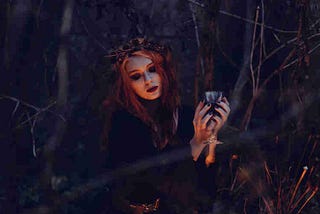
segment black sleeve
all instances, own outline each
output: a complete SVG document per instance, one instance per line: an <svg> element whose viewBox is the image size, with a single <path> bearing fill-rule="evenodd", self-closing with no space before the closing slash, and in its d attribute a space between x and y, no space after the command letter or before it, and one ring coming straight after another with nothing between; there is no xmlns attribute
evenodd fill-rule
<svg viewBox="0 0 320 214"><path fill-rule="evenodd" d="M216 184L215 180L217 175L217 163L212 163L208 168L205 163L205 156L201 154L197 161L194 161L194 164L197 172L198 178L198 185L200 189L200 191L202 191L207 194L212 198L212 201L215 198L216 194Z"/></svg>
<svg viewBox="0 0 320 214"><path fill-rule="evenodd" d="M194 163L195 170L197 174L196 176L197 178L197 186L200 192L202 192L210 196L213 200L216 194L216 188L215 179L217 174L216 172L217 167L217 163L212 164L208 167L206 166L205 161L205 155L201 154L198 159L197 161L193 161ZM182 137L183 142L184 142L188 144L193 136L194 132L193 124L192 123L194 115L194 111L191 107L185 106L184 105L182 109L181 110L179 122L179 127L178 131ZM191 154L189 158L192 158Z"/></svg>

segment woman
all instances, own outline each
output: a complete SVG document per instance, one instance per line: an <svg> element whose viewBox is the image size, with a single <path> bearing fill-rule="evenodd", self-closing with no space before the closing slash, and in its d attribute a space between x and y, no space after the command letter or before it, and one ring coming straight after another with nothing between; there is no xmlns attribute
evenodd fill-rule
<svg viewBox="0 0 320 214"><path fill-rule="evenodd" d="M123 167L136 162L136 171L131 176L124 179L117 179L113 187L113 200L114 212L132 213L140 213L154 211L165 213L175 213L173 203L181 207L180 211L198 206L196 199L197 192L201 191L201 184L210 196L214 196L214 178L211 172L214 159L218 132L226 121L230 111L227 99L223 97L214 109L218 114L207 113L211 106L205 105L203 101L199 103L194 113L189 109L180 105L177 86L175 67L172 60L171 50L163 45L140 38L131 41L108 56L114 59L113 69L115 89L105 102L109 115L105 129L108 149L110 156L110 161L113 168ZM199 182L199 186L192 185L194 181L187 182L185 178L194 176ZM204 158L199 157L204 152Z"/></svg>

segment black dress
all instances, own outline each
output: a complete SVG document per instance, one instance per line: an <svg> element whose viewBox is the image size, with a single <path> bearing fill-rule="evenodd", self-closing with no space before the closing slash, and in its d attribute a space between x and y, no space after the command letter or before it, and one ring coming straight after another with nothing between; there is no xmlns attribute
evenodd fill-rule
<svg viewBox="0 0 320 214"><path fill-rule="evenodd" d="M108 147L110 168L121 173L115 173L115 178L112 187L112 201L113 206L112 213L130 212L129 204L140 204L153 203L156 199L160 199L160 206L159 213L191 213L195 209L210 209L215 193L215 187L214 182L215 174L213 166L207 168L204 163L204 157L200 156L197 162L194 162L191 155L191 149L189 143L194 133L192 123L194 112L191 108L184 106L178 110L178 125L176 135L163 149L159 150L154 145L150 128L138 118L124 110L118 110L114 112L111 121L112 125L109 134L109 143Z"/></svg>

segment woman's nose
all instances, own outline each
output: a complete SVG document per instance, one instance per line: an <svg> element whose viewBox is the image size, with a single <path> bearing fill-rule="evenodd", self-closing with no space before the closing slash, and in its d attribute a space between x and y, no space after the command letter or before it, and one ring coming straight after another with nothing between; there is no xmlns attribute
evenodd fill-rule
<svg viewBox="0 0 320 214"><path fill-rule="evenodd" d="M152 78L150 74L147 72L145 72L144 75L145 82L146 84L151 82Z"/></svg>

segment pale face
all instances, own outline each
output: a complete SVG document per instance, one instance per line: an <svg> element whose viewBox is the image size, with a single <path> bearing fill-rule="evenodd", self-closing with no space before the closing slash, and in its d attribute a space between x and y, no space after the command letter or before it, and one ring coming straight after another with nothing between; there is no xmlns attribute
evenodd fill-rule
<svg viewBox="0 0 320 214"><path fill-rule="evenodd" d="M146 100L154 100L160 97L162 92L162 84L160 75L157 72L154 64L151 59L144 56L133 56L129 57L125 65L125 69L129 76L131 87L136 94L140 97Z"/></svg>

